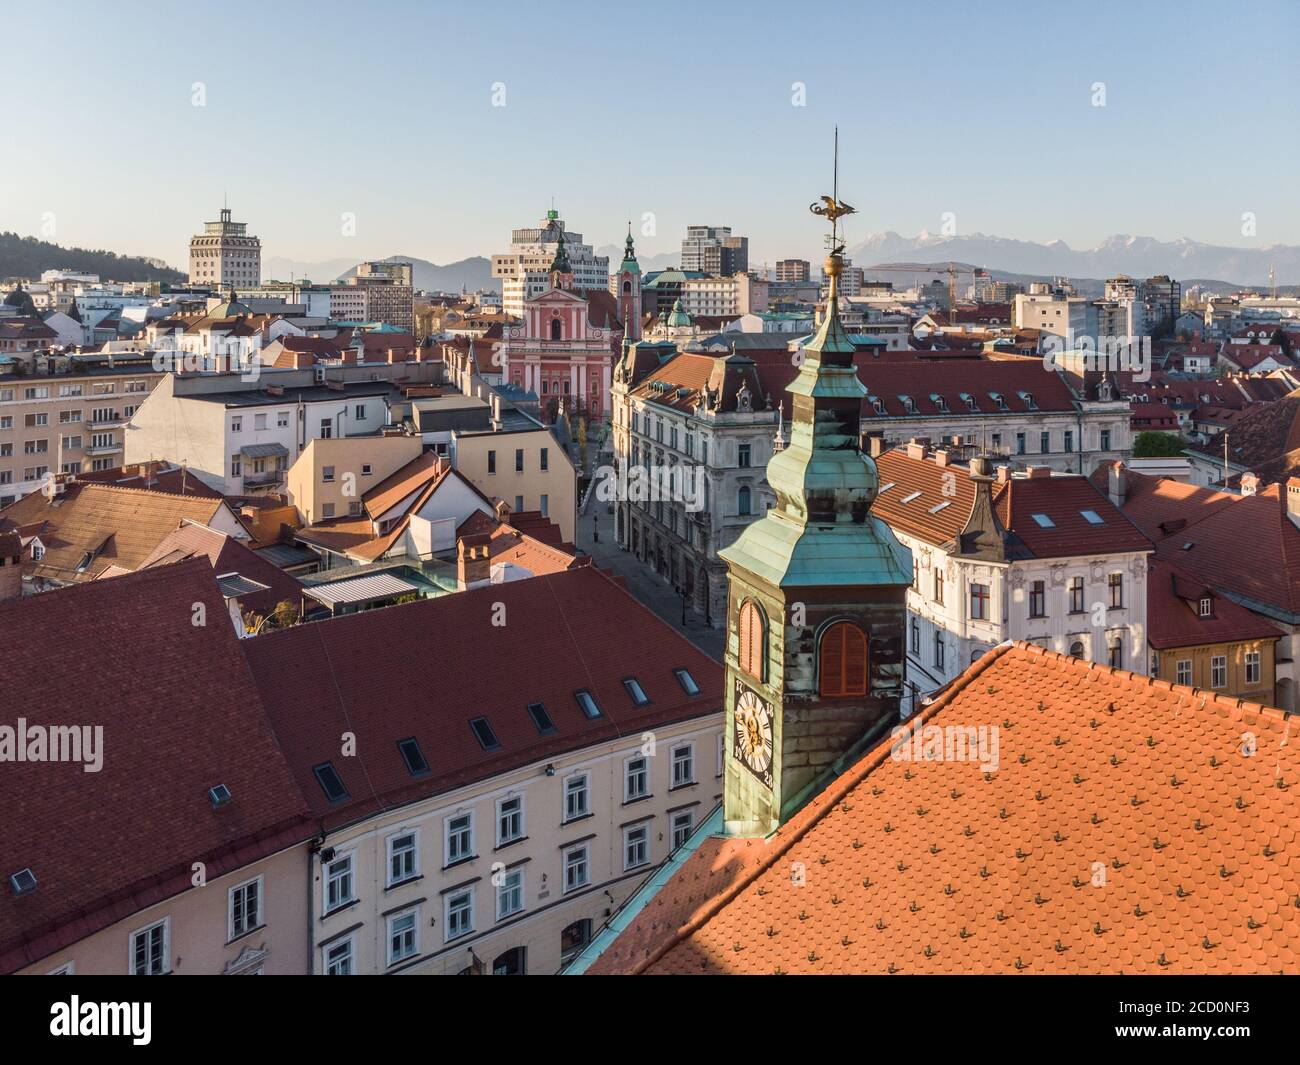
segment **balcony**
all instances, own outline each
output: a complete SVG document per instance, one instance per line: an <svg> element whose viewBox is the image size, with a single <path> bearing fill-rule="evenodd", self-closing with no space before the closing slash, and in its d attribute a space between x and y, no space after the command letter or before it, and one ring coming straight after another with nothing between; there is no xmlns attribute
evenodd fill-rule
<svg viewBox="0 0 1300 1065"><path fill-rule="evenodd" d="M277 470L258 472L246 472L243 476L243 483L246 488L264 487L281 484L284 479L285 471Z"/></svg>
<svg viewBox="0 0 1300 1065"><path fill-rule="evenodd" d="M118 441L108 445L98 446L91 445L86 447L84 452L86 456L94 458L116 454L123 451L123 444Z"/></svg>

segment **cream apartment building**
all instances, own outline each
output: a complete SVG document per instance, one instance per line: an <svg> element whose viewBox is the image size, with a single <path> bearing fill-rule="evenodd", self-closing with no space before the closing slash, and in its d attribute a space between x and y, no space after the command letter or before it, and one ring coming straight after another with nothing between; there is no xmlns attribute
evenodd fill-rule
<svg viewBox="0 0 1300 1065"><path fill-rule="evenodd" d="M39 488L47 473L85 473L123 465L125 426L163 376L147 359L130 357L92 368L77 365L79 360L55 359L53 363L67 371L0 376L0 508Z"/></svg>
<svg viewBox="0 0 1300 1065"><path fill-rule="evenodd" d="M397 433L365 436L311 440L287 471L286 486L290 503L294 506L305 525L361 512L361 496L422 453L423 445L420 438Z"/></svg>
<svg viewBox="0 0 1300 1065"><path fill-rule="evenodd" d="M312 878L318 915L312 972L331 974L349 966L352 972L456 975L471 969L492 974L554 974L583 947L638 883L682 842L720 799L721 716L655 729L652 746L638 735L548 759L326 835L321 849L312 854ZM392 944L410 928L410 940L395 950Z"/></svg>

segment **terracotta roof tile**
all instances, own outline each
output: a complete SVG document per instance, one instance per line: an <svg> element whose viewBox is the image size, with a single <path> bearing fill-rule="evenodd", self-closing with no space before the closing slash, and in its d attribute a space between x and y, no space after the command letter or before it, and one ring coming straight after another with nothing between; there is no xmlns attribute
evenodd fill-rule
<svg viewBox="0 0 1300 1065"><path fill-rule="evenodd" d="M1284 742L1289 724L1280 712L1018 644L996 648L974 665L922 714L924 726L998 727L998 768L986 774L977 760L896 760L887 741L858 761L769 839L707 839L590 969L591 973L1100 973L1133 972L1222 973L1293 971L1300 960L1295 784L1300 778L1300 745ZM1242 754L1245 731L1257 737L1254 757Z"/></svg>

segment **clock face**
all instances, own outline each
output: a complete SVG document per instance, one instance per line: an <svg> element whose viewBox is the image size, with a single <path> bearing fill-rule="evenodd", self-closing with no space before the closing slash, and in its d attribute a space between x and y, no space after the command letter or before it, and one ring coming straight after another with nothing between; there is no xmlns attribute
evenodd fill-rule
<svg viewBox="0 0 1300 1065"><path fill-rule="evenodd" d="M773 783L772 765L773 755L773 717L770 705L744 685L737 683L734 718L733 755L770 789Z"/></svg>

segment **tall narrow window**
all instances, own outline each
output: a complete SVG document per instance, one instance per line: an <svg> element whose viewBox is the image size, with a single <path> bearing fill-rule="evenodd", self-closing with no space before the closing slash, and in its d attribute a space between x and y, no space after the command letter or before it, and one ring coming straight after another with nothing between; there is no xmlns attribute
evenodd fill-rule
<svg viewBox="0 0 1300 1065"><path fill-rule="evenodd" d="M854 622L840 621L830 626L821 636L819 662L819 689L822 696L858 696L867 694L868 650L865 633Z"/></svg>
<svg viewBox="0 0 1300 1065"><path fill-rule="evenodd" d="M766 642L766 622L762 612L753 601L747 601L741 605L739 617L739 664L742 671L760 680L764 679L765 650Z"/></svg>

